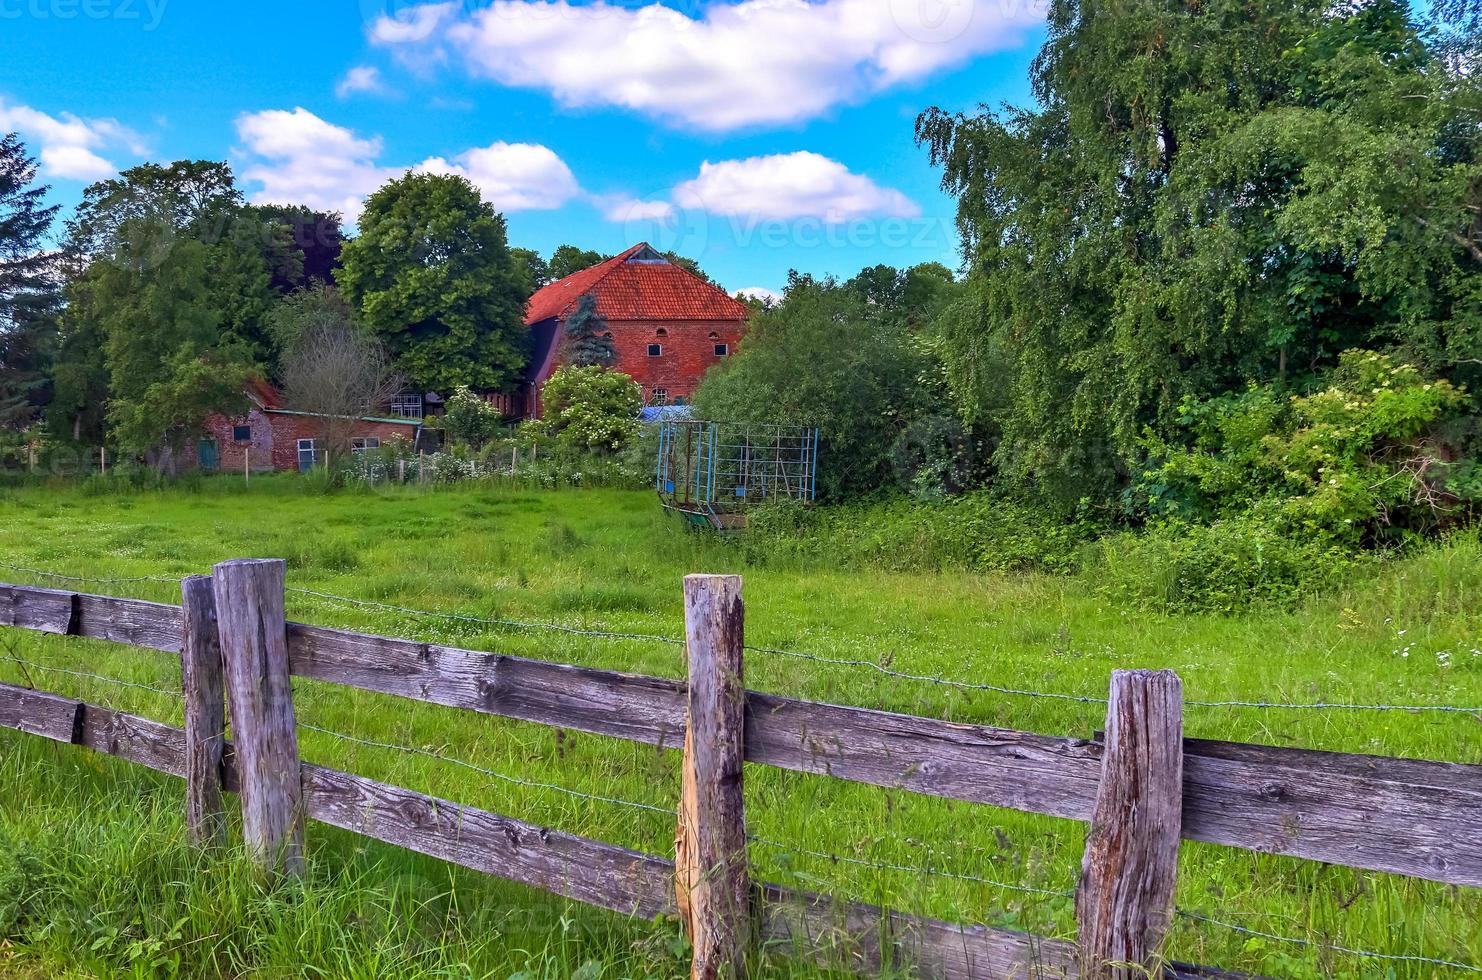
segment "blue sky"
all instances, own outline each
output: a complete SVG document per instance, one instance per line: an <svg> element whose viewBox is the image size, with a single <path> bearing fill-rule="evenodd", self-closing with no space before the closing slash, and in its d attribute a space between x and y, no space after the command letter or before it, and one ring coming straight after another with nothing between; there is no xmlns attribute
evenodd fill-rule
<svg viewBox="0 0 1482 980"><path fill-rule="evenodd" d="M911 133L915 114L933 103L953 109L1028 98L1027 68L1044 34L1035 0L577 0L457 0L439 4L382 0L264 0L242 5L192 0L0 0L0 130L18 130L41 162L55 200L71 208L87 183L144 160L227 158L250 200L301 202L355 213L366 193L407 168L464 173L508 216L512 244L549 252L564 241L611 253L644 238L693 256L728 289L780 289L789 268L846 276L871 263L956 262L952 207Z"/></svg>

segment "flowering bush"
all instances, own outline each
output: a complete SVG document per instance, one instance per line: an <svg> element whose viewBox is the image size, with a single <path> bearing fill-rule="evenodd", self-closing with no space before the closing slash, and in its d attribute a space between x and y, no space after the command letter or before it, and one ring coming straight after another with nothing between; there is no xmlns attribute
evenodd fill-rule
<svg viewBox="0 0 1482 980"><path fill-rule="evenodd" d="M641 387L626 375L599 366L565 367L554 373L545 384L542 393L544 417L539 424L543 432L565 446L601 452L619 452L639 431L638 415L642 407Z"/></svg>
<svg viewBox="0 0 1482 980"><path fill-rule="evenodd" d="M1465 401L1465 391L1447 381L1428 378L1414 366L1370 350L1344 353L1325 387L1305 394L1283 395L1274 385L1252 386L1244 392L1182 406L1186 439L1181 445L1149 437L1147 443L1153 462L1136 487L1137 501L1153 517L1207 522L1249 513L1279 531L1306 535L1351 546L1370 545L1444 522L1460 503L1460 495L1445 486L1453 464L1433 433Z"/></svg>

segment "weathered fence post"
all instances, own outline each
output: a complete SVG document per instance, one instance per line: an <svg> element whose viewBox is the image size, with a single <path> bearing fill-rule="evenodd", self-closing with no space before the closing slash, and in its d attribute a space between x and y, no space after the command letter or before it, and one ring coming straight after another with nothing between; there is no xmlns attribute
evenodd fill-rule
<svg viewBox="0 0 1482 980"><path fill-rule="evenodd" d="M209 576L193 576L182 580L182 654L186 757L186 824L190 843L200 846L223 845L226 841L226 826L223 806L222 761L226 735L223 667L212 581Z"/></svg>
<svg viewBox="0 0 1482 980"><path fill-rule="evenodd" d="M1171 922L1181 826L1183 765L1182 692L1180 677L1171 671L1114 671L1111 682L1101 776L1075 900L1078 929L1081 980L1129 980L1148 976Z"/></svg>
<svg viewBox="0 0 1482 980"><path fill-rule="evenodd" d="M691 575L684 582L689 684L680 809L676 840L676 886L678 907L693 947L692 980L741 979L750 933L750 892L742 785L745 696L742 665L744 614L741 577Z"/></svg>
<svg viewBox="0 0 1482 980"><path fill-rule="evenodd" d="M304 821L299 760L289 669L284 606L285 564L282 560L248 560L223 562L214 567L213 585L232 721L234 760L239 779L245 841L266 869L298 874L303 868Z"/></svg>

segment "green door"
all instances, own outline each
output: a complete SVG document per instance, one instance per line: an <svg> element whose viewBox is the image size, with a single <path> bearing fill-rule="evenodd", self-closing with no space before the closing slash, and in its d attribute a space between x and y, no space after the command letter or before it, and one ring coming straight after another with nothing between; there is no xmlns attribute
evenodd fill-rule
<svg viewBox="0 0 1482 980"><path fill-rule="evenodd" d="M198 460L199 468L204 472L216 472L219 468L219 453L217 441L213 439L200 439L198 445Z"/></svg>

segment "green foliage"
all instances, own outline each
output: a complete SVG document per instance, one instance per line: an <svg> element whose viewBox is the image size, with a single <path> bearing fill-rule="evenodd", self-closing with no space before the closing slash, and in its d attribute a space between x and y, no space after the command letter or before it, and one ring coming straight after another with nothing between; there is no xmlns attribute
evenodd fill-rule
<svg viewBox="0 0 1482 980"><path fill-rule="evenodd" d="M895 478L892 450L903 427L929 407L931 398L920 382L929 374L930 361L925 345L915 339L892 309L871 301L866 290L794 274L781 304L755 317L740 353L707 374L695 397L696 412L702 418L735 423L786 423L820 427L822 444L818 468L819 494L832 500L879 488Z"/></svg>
<svg viewBox="0 0 1482 980"><path fill-rule="evenodd" d="M37 166L15 133L0 138L0 426L17 427L28 425L49 397L48 370L56 333L56 288L53 256L43 247L58 207L44 204L49 187L36 184Z"/></svg>
<svg viewBox="0 0 1482 980"><path fill-rule="evenodd" d="M1455 514L1456 496L1444 489L1450 466L1432 438L1446 416L1462 407L1465 394L1449 382L1428 377L1413 366L1375 352L1349 351L1323 386L1305 395L1283 395L1275 385L1253 386L1245 391L1205 401L1185 400L1180 420L1183 438L1177 443L1149 436L1148 448L1154 462L1137 485L1150 513L1186 519L1227 518L1249 513L1262 524L1294 538L1354 546L1392 541L1405 532L1431 530Z"/></svg>
<svg viewBox="0 0 1482 980"><path fill-rule="evenodd" d="M534 424L541 431L566 446L601 452L619 452L635 436L639 428L638 417L642 404L642 389L627 375L596 365L565 367L552 374L542 389L543 418Z"/></svg>
<svg viewBox="0 0 1482 980"><path fill-rule="evenodd" d="M597 309L595 296L591 293L585 293L580 297L576 308L564 322L566 363L576 366L590 366L611 367L616 360L616 351L605 319Z"/></svg>
<svg viewBox="0 0 1482 980"><path fill-rule="evenodd" d="M1262 604L1289 609L1312 597L1337 591L1366 562L1333 541L1285 533L1254 513L1197 526L1168 521L1140 534L1127 533L1104 540L1098 551L1094 576L1104 594L1120 603L1166 613L1237 613Z"/></svg>
<svg viewBox="0 0 1482 980"><path fill-rule="evenodd" d="M304 287L288 294L275 302L265 316L265 330L278 356L277 367L281 369L283 357L293 350L305 335L316 330L345 330L360 329L353 308L341 293L331 284L315 280Z"/></svg>
<svg viewBox="0 0 1482 980"><path fill-rule="evenodd" d="M461 384L480 390L498 390L517 381L528 357L528 337L522 320L528 282L515 263L507 246L505 221L466 179L456 175L408 174L385 185L368 199L360 223L360 235L344 247L337 280L365 325L383 341L414 389L448 391Z"/></svg>
<svg viewBox="0 0 1482 980"><path fill-rule="evenodd" d="M503 420L498 410L485 399L464 386L459 386L446 400L442 427L454 441L478 449L497 435Z"/></svg>
<svg viewBox="0 0 1482 980"><path fill-rule="evenodd" d="M597 251L581 249L569 244L562 244L552 254L547 267L549 281L557 281L606 260L609 256Z"/></svg>
<svg viewBox="0 0 1482 980"><path fill-rule="evenodd" d="M933 109L920 116L917 130L959 202L958 218L978 300L971 316L951 318L943 351L962 411L1003 429L996 462L1015 484L1063 500L1112 498L1142 465L1145 431L1169 435L1184 403L1333 366L1343 349L1402 349L1408 358L1461 384L1477 378L1482 337L1482 233L1482 166L1474 136L1480 79L1431 49L1401 0L1337 6L1315 0L1254 6L1235 0L1188 4L1149 0L1115 4L1059 0L1049 4L1049 35L1032 71L1037 106L964 116ZM1001 356L1001 370L981 370L983 352Z"/></svg>

